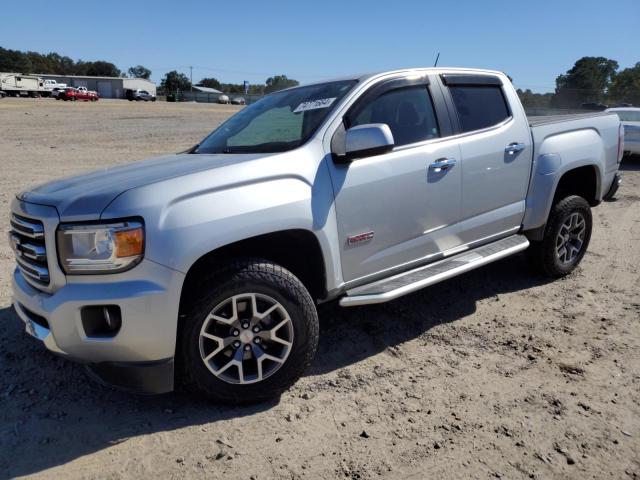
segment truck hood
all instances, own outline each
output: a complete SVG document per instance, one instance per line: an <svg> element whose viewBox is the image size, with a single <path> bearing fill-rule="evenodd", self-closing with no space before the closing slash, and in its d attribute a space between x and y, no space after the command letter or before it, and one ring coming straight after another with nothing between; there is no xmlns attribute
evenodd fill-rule
<svg viewBox="0 0 640 480"><path fill-rule="evenodd" d="M265 154L177 154L155 158L50 182L20 193L18 199L31 203L55 207L63 221L81 221L98 219L102 211L119 195L134 188L181 176L218 168L266 156Z"/></svg>

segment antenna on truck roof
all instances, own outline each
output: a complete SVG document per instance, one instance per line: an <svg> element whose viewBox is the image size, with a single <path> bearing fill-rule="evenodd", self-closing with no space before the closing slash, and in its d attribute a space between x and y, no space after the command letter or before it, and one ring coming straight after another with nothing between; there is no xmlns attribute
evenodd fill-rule
<svg viewBox="0 0 640 480"><path fill-rule="evenodd" d="M434 67L436 67L439 59L440 53L439 51L437 54L437 56L434 63Z"/></svg>

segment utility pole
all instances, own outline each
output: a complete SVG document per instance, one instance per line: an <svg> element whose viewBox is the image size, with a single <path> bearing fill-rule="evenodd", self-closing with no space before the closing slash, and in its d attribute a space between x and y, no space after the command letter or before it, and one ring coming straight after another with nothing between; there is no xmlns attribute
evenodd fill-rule
<svg viewBox="0 0 640 480"><path fill-rule="evenodd" d="M193 70L193 66L190 66L190 79L191 89L191 93L193 93L193 76L192 74Z"/></svg>

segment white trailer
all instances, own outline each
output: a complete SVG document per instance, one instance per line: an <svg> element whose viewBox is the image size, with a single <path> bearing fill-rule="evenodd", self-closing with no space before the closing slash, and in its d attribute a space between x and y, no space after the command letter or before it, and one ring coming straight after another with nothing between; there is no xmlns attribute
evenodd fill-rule
<svg viewBox="0 0 640 480"><path fill-rule="evenodd" d="M39 96L43 92L45 91L43 79L39 77L30 75L26 75L15 73L5 73L0 75L0 90L4 91L7 95L14 96L26 95L33 97Z"/></svg>

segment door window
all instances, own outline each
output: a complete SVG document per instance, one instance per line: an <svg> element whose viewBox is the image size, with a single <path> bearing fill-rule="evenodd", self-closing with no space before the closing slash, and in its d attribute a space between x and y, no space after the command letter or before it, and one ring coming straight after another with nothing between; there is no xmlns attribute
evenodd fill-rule
<svg viewBox="0 0 640 480"><path fill-rule="evenodd" d="M467 132L487 128L498 124L505 120L511 116L507 104L500 86L490 85L456 85L449 88L461 125L463 132Z"/></svg>
<svg viewBox="0 0 640 480"><path fill-rule="evenodd" d="M423 85L392 90L384 93L357 110L347 121L349 128L362 124L379 123L387 124L393 135L395 146L400 146L423 141L440 136L438 125L433 105L426 86Z"/></svg>

